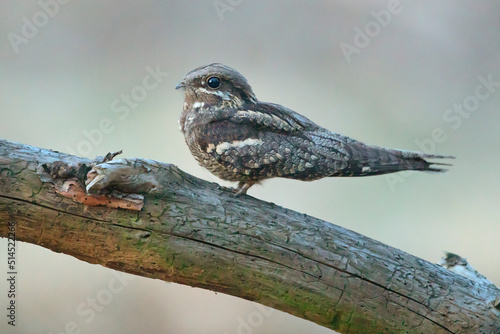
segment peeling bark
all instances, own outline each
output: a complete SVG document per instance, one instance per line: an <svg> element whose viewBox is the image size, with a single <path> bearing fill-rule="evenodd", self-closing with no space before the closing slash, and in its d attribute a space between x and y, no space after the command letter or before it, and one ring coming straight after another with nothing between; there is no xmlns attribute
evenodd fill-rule
<svg viewBox="0 0 500 334"><path fill-rule="evenodd" d="M208 289L248 299L289 313L343 333L500 333L500 311L496 307L500 292L495 286L477 283L438 266L338 226L247 196L235 197L234 192L184 173L175 166L149 160L129 159L92 161L61 153L0 140L0 236L7 237L9 222L16 222L16 239L70 255L87 262L146 277L150 277ZM126 198L144 205L140 211L127 210L120 206L89 206L77 200L86 185L86 196L100 197L101 204L113 198ZM64 194L61 189L69 183L81 187L77 196Z"/></svg>

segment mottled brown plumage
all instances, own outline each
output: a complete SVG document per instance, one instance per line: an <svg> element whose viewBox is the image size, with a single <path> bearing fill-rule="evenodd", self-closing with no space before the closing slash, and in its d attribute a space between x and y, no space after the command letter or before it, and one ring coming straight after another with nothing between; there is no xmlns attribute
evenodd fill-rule
<svg viewBox="0 0 500 334"><path fill-rule="evenodd" d="M239 182L237 194L243 194L254 184L267 178L280 177L309 181L331 176L366 176L383 174L406 170L414 170L438 172L443 170L430 165L439 163L426 162L425 158L453 158L453 157L428 154L370 146L320 127L305 117L280 105L258 101L245 78L235 70L224 65L216 63L200 67L188 73L175 89L185 88L185 101L179 124L191 153L200 164L221 179Z"/></svg>

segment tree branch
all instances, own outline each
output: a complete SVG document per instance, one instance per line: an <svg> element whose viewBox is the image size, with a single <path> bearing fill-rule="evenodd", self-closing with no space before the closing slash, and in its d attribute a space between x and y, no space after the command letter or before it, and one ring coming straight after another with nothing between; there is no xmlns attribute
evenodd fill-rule
<svg viewBox="0 0 500 334"><path fill-rule="evenodd" d="M0 140L0 236L8 237L8 222L16 222L16 239L70 255L87 262L142 276L204 288L248 299L289 313L343 333L500 333L500 311L496 308L500 291L493 285L479 284L445 269L343 228L248 196L235 197L234 192L184 173L175 166L149 160L125 159L109 162L105 158L95 162L65 154ZM114 207L102 206L111 201L115 201ZM128 204L137 206L137 211L129 210ZM86 180L90 195L83 190Z"/></svg>

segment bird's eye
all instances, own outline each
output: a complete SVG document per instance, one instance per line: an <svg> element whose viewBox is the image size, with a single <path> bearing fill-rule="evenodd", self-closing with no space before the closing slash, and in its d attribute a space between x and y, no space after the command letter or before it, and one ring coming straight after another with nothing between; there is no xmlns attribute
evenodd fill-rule
<svg viewBox="0 0 500 334"><path fill-rule="evenodd" d="M207 80L207 84L210 88L215 89L219 87L221 83L219 78L217 77L211 77Z"/></svg>

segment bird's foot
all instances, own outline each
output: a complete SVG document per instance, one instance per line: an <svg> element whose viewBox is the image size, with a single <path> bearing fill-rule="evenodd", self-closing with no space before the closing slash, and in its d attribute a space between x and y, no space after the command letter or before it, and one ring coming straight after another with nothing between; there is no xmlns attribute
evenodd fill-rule
<svg viewBox="0 0 500 334"><path fill-rule="evenodd" d="M247 190L257 182L239 182L237 187L235 197L237 197L246 194Z"/></svg>

